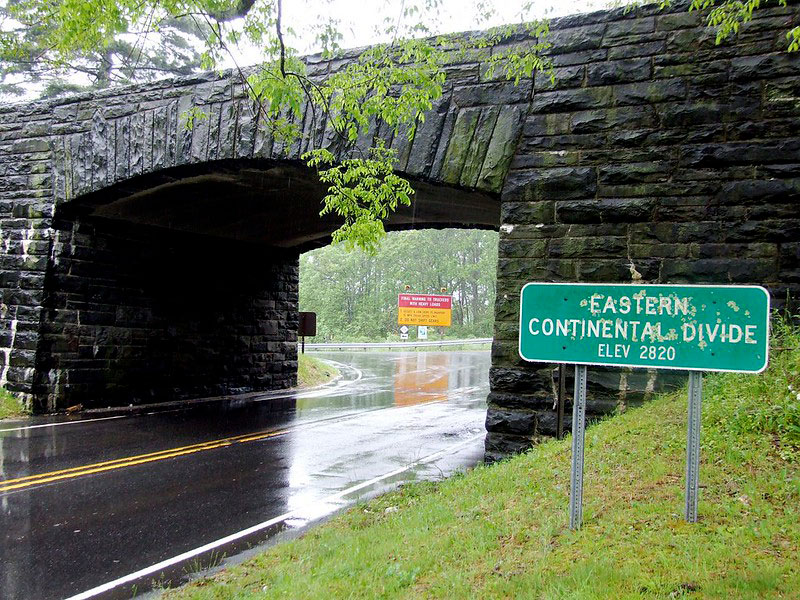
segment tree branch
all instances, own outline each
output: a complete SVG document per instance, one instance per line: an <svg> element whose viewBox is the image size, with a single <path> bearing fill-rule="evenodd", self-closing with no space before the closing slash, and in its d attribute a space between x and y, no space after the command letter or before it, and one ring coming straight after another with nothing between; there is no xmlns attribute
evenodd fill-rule
<svg viewBox="0 0 800 600"><path fill-rule="evenodd" d="M236 5L224 11L212 12L208 12L208 15L217 21L223 22L237 19L246 16L255 3L255 0L239 0Z"/></svg>
<svg viewBox="0 0 800 600"><path fill-rule="evenodd" d="M280 47L280 69L281 73L284 78L287 76L285 70L285 54L286 50L281 28L282 12L282 0L277 0L276 32Z"/></svg>

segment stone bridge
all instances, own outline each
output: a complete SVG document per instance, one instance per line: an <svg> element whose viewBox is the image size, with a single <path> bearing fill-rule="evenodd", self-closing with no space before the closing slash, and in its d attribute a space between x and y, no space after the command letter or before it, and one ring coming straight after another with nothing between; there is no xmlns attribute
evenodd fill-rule
<svg viewBox="0 0 800 600"><path fill-rule="evenodd" d="M785 30L800 19L800 7L760 9L735 41L718 46L683 3L669 10L606 11L556 20L551 33L556 81L538 75L517 85L486 75L484 64L494 48L453 56L444 97L430 112L412 141L374 129L366 138L383 137L400 153L399 170L410 178L417 192L415 204L391 217L387 229L458 226L500 229L495 338L487 423L487 455L519 450L554 431L552 368L523 364L516 351L519 288L527 281L759 282L769 288L778 306L800 294L800 56L785 53ZM317 216L324 189L298 159L313 141L334 144L331 129L305 111L301 138L290 146L273 142L235 74L202 76L0 108L0 384L32 401L36 411L57 410L79 403L90 407L259 391L295 383L298 253L328 242L337 221ZM593 411L605 411L655 389L653 372L592 369ZM310 73L322 77L343 65L309 58ZM198 106L208 116L187 129L181 115Z"/></svg>

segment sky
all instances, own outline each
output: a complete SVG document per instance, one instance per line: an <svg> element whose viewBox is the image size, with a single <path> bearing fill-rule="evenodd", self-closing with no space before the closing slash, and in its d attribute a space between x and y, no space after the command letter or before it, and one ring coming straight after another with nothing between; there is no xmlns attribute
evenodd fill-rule
<svg viewBox="0 0 800 600"><path fill-rule="evenodd" d="M382 28L384 19L388 17L393 20L399 16L401 10L415 4L423 4L423 0L284 0L284 22L297 29L298 35L291 44L303 54L312 53L318 50L313 44L313 35L308 35L308 28L331 15L336 15L340 20L338 28L345 37L339 44L344 48L359 47L386 40L375 33L375 28ZM550 18L607 8L614 0L436 0L440 4L433 28L435 33L449 33L479 29L546 17ZM237 59L241 66L258 62L258 54L251 49L244 49ZM490 6L495 14L487 21L479 18L481 5ZM522 7L527 4L531 5L522 18ZM412 17L405 22L412 23L421 19ZM308 10L310 6L319 7L317 11ZM430 16L423 19L427 24L431 21Z"/></svg>
<svg viewBox="0 0 800 600"><path fill-rule="evenodd" d="M433 33L441 34L482 29L497 25L510 24L546 17L550 18L602 9L620 0L283 0L283 17L284 29L294 28L296 34L286 31L287 43L302 54L310 54L319 50L314 43L313 26L327 20L333 14L338 20L337 29L345 38L339 42L341 48L354 48L389 40L375 31L385 29L384 20L388 18L392 24L411 24L423 22L429 25ZM224 61L220 68L245 67L265 60L257 48L243 44L233 56ZM404 19L400 18L402 9L433 2L439 7L423 17L414 16ZM43 84L25 86L28 92L24 98L13 98L17 101L34 98L39 94ZM86 76L74 75L74 83L86 85L90 82ZM488 20L477 17L491 7L493 14ZM527 11L522 10L523 5L531 5ZM0 0L0 5L6 4L9 0ZM11 26L14 22L6 22L3 26Z"/></svg>

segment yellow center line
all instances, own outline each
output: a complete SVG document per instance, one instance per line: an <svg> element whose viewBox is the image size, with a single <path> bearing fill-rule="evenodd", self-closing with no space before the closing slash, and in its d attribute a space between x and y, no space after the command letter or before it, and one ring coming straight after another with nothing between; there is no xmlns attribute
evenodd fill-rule
<svg viewBox="0 0 800 600"><path fill-rule="evenodd" d="M324 424L311 422L291 428L275 430L267 430L208 441L180 447L106 461L33 475L0 481L0 493L68 479L134 466L220 448L232 445L236 443L247 443L284 435L300 428L306 428ZM447 400L434 400L423 404L430 404L443 402Z"/></svg>
<svg viewBox="0 0 800 600"><path fill-rule="evenodd" d="M133 466L230 446L236 443L242 443L261 440L284 435L294 430L292 429L266 431L255 434L246 434L150 453L133 456L76 467L43 473L35 475L0 481L0 492L10 491L47 483Z"/></svg>

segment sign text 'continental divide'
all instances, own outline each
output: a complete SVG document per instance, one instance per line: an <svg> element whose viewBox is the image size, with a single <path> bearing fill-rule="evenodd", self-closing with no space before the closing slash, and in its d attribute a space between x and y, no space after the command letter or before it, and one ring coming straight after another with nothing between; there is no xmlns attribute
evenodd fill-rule
<svg viewBox="0 0 800 600"><path fill-rule="evenodd" d="M529 283L522 289L519 350L522 358L531 361L725 371L758 372L766 368L768 330L769 296L763 288L755 286L702 286Z"/></svg>

